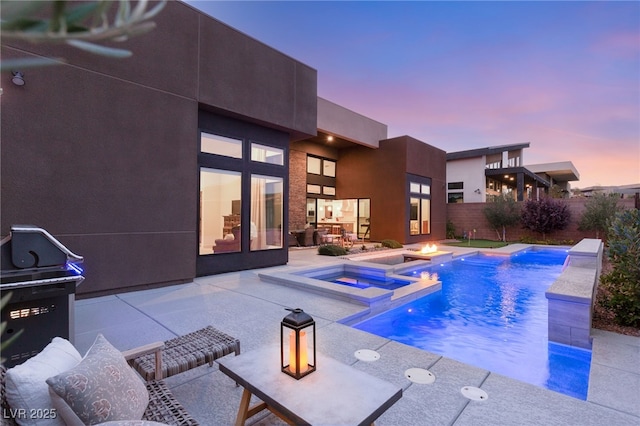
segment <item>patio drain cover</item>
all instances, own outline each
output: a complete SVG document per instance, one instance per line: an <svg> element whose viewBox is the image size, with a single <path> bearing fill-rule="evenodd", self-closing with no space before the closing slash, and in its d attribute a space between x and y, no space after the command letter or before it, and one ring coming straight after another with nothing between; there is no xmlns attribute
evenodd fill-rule
<svg viewBox="0 0 640 426"><path fill-rule="evenodd" d="M483 390L479 388L470 386L466 386L461 389L461 393L467 398L471 400L478 401L484 401L488 399L488 394Z"/></svg>
<svg viewBox="0 0 640 426"><path fill-rule="evenodd" d="M434 383L435 379L435 375L429 371L425 369L419 368L410 368L405 371L405 377L409 380L415 383L422 384L430 384Z"/></svg>
<svg viewBox="0 0 640 426"><path fill-rule="evenodd" d="M354 354L357 359L368 362L376 361L380 358L380 354L377 352L372 350L366 349L360 349L362 350L357 350Z"/></svg>

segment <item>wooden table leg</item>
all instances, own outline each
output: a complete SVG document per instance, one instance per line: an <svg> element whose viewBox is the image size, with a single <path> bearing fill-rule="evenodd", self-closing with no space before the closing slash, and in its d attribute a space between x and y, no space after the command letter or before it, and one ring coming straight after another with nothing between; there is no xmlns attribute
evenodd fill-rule
<svg viewBox="0 0 640 426"><path fill-rule="evenodd" d="M248 411L250 400L252 395L250 391L245 388L243 392L239 408L235 425L238 426L244 426L245 423L248 417Z"/></svg>
<svg viewBox="0 0 640 426"><path fill-rule="evenodd" d="M252 407L249 406L251 399L252 395L250 391L245 388L242 395L240 404L235 424L235 426L244 426L247 419L252 417L259 412L269 408L264 402L260 402Z"/></svg>

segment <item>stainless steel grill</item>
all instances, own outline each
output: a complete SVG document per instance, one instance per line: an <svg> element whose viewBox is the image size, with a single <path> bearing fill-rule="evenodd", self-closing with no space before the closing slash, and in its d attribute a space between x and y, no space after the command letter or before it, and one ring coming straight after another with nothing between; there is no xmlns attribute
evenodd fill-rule
<svg viewBox="0 0 640 426"><path fill-rule="evenodd" d="M69 250L44 229L28 225L13 225L10 234L0 242L0 291L4 294L11 291L9 303L2 309L1 318L7 325L1 335L3 341L10 338L20 330L25 330L2 354L7 368L21 363L39 352L56 336L74 341L74 307L76 287L84 280L83 271L78 265L84 259Z"/></svg>

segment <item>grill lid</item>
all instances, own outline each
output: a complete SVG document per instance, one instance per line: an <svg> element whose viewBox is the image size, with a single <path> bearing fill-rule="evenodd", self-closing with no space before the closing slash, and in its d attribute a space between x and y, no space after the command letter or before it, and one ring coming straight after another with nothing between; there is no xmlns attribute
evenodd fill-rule
<svg viewBox="0 0 640 426"><path fill-rule="evenodd" d="M83 271L75 264L83 262L83 257L73 253L44 229L30 225L14 225L11 229L11 234L0 242L0 252L1 274L0 281L2 285L33 281L48 283L52 280L58 282L62 279L77 279L81 281L85 278L80 276Z"/></svg>

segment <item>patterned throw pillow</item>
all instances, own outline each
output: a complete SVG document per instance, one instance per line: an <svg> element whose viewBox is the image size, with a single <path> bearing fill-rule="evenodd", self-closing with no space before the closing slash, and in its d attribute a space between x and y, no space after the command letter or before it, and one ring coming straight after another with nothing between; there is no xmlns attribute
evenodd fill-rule
<svg viewBox="0 0 640 426"><path fill-rule="evenodd" d="M76 367L46 380L52 392L63 400L83 424L88 425L117 420L136 420L141 419L148 404L149 398L148 392L142 380L126 362L120 351L113 347L100 333L96 340L83 359ZM60 410L61 416L65 417L65 410ZM66 420L68 424L74 422Z"/></svg>

